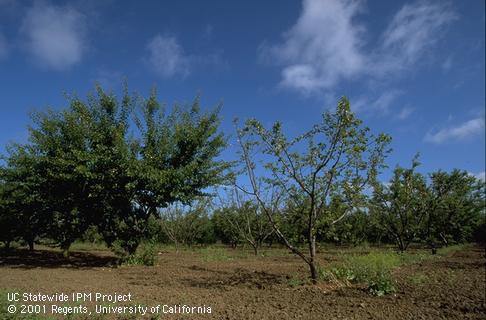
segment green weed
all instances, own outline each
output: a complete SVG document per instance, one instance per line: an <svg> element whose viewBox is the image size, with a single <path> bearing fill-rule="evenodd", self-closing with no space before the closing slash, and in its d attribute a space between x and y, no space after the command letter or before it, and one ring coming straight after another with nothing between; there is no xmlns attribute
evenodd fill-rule
<svg viewBox="0 0 486 320"><path fill-rule="evenodd" d="M381 296L395 291L395 282L392 278L391 272L394 268L398 267L401 263L400 257L396 253L371 252L363 255L350 255L344 257L344 261L331 267L330 270L325 272L321 271L321 278L328 280L336 279L352 283L365 283L370 293L374 295Z"/></svg>
<svg viewBox="0 0 486 320"><path fill-rule="evenodd" d="M227 254L226 249L219 247L211 247L213 246L209 247L201 248L199 252L202 257L203 260L207 262L212 261L227 261L232 260L232 257L231 257Z"/></svg>
<svg viewBox="0 0 486 320"><path fill-rule="evenodd" d="M136 253L132 255L121 256L121 261L122 265L136 265L153 266L157 263L157 258L158 248L155 243L151 242L148 242L141 244Z"/></svg>

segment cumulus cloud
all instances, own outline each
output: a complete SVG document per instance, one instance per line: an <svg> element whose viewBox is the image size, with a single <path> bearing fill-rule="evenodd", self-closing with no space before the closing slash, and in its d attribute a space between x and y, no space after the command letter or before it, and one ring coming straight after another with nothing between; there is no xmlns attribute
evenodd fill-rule
<svg viewBox="0 0 486 320"><path fill-rule="evenodd" d="M442 129L434 133L427 133L425 137L425 141L431 143L440 144L452 140L463 140L477 135L483 132L485 127L484 123L486 119L482 118L476 118L465 122L457 126Z"/></svg>
<svg viewBox="0 0 486 320"><path fill-rule="evenodd" d="M61 7L44 3L37 2L34 6L28 10L22 22L21 31L24 37L26 48L29 52L41 66L57 70L64 70L80 62L86 50L86 17L78 11L71 7Z"/></svg>
<svg viewBox="0 0 486 320"><path fill-rule="evenodd" d="M147 61L157 74L164 78L176 76L186 77L190 72L189 59L175 37L170 35L156 35L147 45L148 54Z"/></svg>
<svg viewBox="0 0 486 320"><path fill-rule="evenodd" d="M281 85L306 93L310 93L315 91L332 87L343 79L351 78L363 71L366 58L361 52L361 45L360 36L364 29L351 21L362 8L362 3L355 1L343 1L331 0L327 1L309 0L304 0L302 12L295 25L285 34L283 43L269 46L265 44L260 51L262 55L276 60L283 65Z"/></svg>
<svg viewBox="0 0 486 320"><path fill-rule="evenodd" d="M301 13L297 21L284 35L281 43L272 45L264 44L260 50L260 56L266 60L275 61L282 66L281 75L281 85L291 88L305 94L330 90L342 81L351 80L365 76L381 79L385 76L395 75L397 71L402 71L408 69L419 61L421 57L435 45L443 29L455 16L449 7L445 3L418 2L404 5L393 17L375 44L371 45L363 40L367 32L366 27L357 22L358 15L364 12L364 2L355 0L304 0ZM365 50L365 46L374 49Z"/></svg>

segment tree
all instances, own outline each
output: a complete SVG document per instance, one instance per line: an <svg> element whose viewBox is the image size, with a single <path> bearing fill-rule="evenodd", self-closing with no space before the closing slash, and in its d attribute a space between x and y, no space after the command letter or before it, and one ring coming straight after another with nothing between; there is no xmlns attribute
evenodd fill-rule
<svg viewBox="0 0 486 320"><path fill-rule="evenodd" d="M239 231L234 224L230 223L230 219L237 219L236 212L230 208L221 206L213 211L211 218L214 229L215 238L225 244L229 244L232 248L236 248L238 244L242 242L241 236ZM228 219L228 215L233 216Z"/></svg>
<svg viewBox="0 0 486 320"><path fill-rule="evenodd" d="M134 96L130 96L126 87L120 102L114 94L105 92L98 85L95 92L84 101L76 97L69 97L69 107L61 111L36 112L32 116L34 124L30 129L29 143L16 149L7 157L7 165L2 176L11 192L10 201L19 200L18 215L37 219L41 222L48 222L42 229L45 235L55 240L67 255L71 243L82 236L90 226L96 226L110 247L116 241L128 254L133 254L142 238L146 236L148 221L151 216L157 217L158 210L176 202L190 204L196 197L204 195L207 188L223 181L228 163L216 159L226 144L223 134L218 132L219 120L218 116L219 108L211 112L200 112L198 98L189 108L176 105L168 115L157 101L155 89L147 100ZM29 221L27 229L38 230L37 221ZM38 233L22 234L32 243Z"/></svg>
<svg viewBox="0 0 486 320"><path fill-rule="evenodd" d="M201 113L199 105L199 101L197 97L189 109L176 105L169 115L165 115L165 110L156 99L156 94L154 90L150 97L142 104L140 109L142 116L134 118L141 137L133 140L133 152L137 160L132 169L131 175L133 179L130 185L133 195L134 212L130 218L139 221L146 221L150 215L157 216L159 208L167 208L170 204L178 202L184 205L188 205L197 198L207 196L205 190L209 187L219 184L226 180L224 172L229 168L229 164L217 158L224 147L226 142L222 133L218 132L219 120L218 116L219 108L211 112Z"/></svg>
<svg viewBox="0 0 486 320"><path fill-rule="evenodd" d="M390 138L383 134L372 136L369 131L351 111L348 99L344 97L339 101L335 113L325 112L322 117L322 122L291 141L283 134L281 124L277 121L270 130L265 129L261 123L253 119L247 121L245 127L236 131L241 149L241 158L249 180L249 188L240 187L254 197L268 218L277 236L292 252L302 258L309 267L312 281L316 283L318 275L316 256L316 240L319 224L331 225L340 222L352 208L362 205L362 191L371 177L375 176L382 166ZM264 200L263 191L266 184L276 188L286 197L287 202L292 202L296 214L305 218L305 240L307 244L307 253L292 244L287 235L283 233L277 220L273 218L273 209ZM341 195L349 210L342 214L331 211L330 202L334 195ZM264 155L265 167L257 169L257 162L254 158L256 147ZM265 179L259 181L257 173L265 169Z"/></svg>
<svg viewBox="0 0 486 320"><path fill-rule="evenodd" d="M411 168L403 168L399 166L395 168L393 176L388 185L374 181L373 198L371 202L372 210L379 214L380 225L383 225L394 240L400 251L405 251L413 240L419 235L422 222L424 221L429 207L429 198L430 196L424 176L415 170L419 165L418 155L413 159Z"/></svg>
<svg viewBox="0 0 486 320"><path fill-rule="evenodd" d="M11 198L7 189L7 187L4 181L0 181L0 241L4 243L4 247L8 250L12 241L13 241L18 237L19 231L18 229L20 225L17 214L12 208Z"/></svg>
<svg viewBox="0 0 486 320"><path fill-rule="evenodd" d="M235 186L227 196L227 200L220 199L223 205L220 213L237 235L252 247L255 255L258 255L258 250L262 245L265 240L273 234L273 230L267 218L260 208L259 204L243 198L245 197L238 190Z"/></svg>
<svg viewBox="0 0 486 320"><path fill-rule="evenodd" d="M195 244L205 244L214 242L214 236L212 223L208 216L208 203L206 199L201 199L190 206L183 207L179 202L161 210L160 211L161 223L163 231L167 236L175 245L177 251L180 244L183 245L191 246Z"/></svg>
<svg viewBox="0 0 486 320"><path fill-rule="evenodd" d="M472 241L476 230L484 219L484 183L469 174L465 171L455 169L449 173L440 170L431 174L431 182L430 186L431 200L424 228L424 239L434 248L437 242L447 245L451 243L459 243Z"/></svg>
<svg viewBox="0 0 486 320"><path fill-rule="evenodd" d="M1 195L3 221L5 229L9 225L9 230L5 230L5 233L11 241L12 238L23 239L28 245L30 250L34 250L34 243L37 238L46 234L47 221L51 220L46 209L45 195L42 191L42 188L45 184L45 170L43 170L35 150L28 145L12 144L6 147L9 155L6 159L6 166L2 168L1 173L2 186Z"/></svg>
<svg viewBox="0 0 486 320"><path fill-rule="evenodd" d="M56 241L67 257L70 246L76 239L80 238L93 221L92 211L88 200L91 189L89 178L90 172L90 147L89 143L91 130L90 119L86 117L85 110L78 99L70 99L70 108L57 112L51 109L46 112L37 112L32 115L34 126L30 127L30 143L25 147L31 150L32 156L38 164L39 170L29 176L42 176L43 180L38 180L34 188L39 194L44 204L44 217L50 223L46 223L45 229L47 236Z"/></svg>

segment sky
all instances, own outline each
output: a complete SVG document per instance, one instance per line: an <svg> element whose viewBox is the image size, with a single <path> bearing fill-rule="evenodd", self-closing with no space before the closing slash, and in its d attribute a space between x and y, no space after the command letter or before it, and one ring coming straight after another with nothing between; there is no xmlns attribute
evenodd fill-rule
<svg viewBox="0 0 486 320"><path fill-rule="evenodd" d="M409 166L414 155L419 152L423 172L460 168L484 179L485 163L485 0L453 1L324 0L284 1L275 0L263 1L188 0L172 1L26 1L0 0L0 153L4 153L7 144L13 142L25 143L28 138L29 112L50 107L59 110L67 106L66 93L85 97L98 84L119 94L125 78L130 90L146 96L156 86L160 100L168 104L189 103L199 94L203 107L212 108L222 102L222 130L230 136L230 144L235 145L232 119L255 117L268 126L278 119L290 137L304 132L317 122L321 113L334 108L341 96L347 96L355 113L375 133L383 132L393 136L392 151L386 162L392 168L396 165ZM231 146L222 156L229 160L236 159Z"/></svg>

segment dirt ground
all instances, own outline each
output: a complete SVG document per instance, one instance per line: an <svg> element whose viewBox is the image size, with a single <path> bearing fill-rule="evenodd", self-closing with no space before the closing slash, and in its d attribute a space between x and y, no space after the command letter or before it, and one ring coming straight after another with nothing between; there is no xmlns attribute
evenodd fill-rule
<svg viewBox="0 0 486 320"><path fill-rule="evenodd" d="M6 292L58 293L91 292L132 294L132 301L128 304L141 303L147 306L166 305L210 306L212 314L160 314L159 319L386 319L484 319L486 314L485 297L485 250L481 247L473 247L418 264L402 267L395 271L395 277L398 281L396 293L381 297L372 296L360 286L340 286L324 283L315 286L297 283L293 280L305 278L307 270L299 258L284 253L263 257L248 256L241 259L211 261L192 251L179 252L167 251L160 252L157 265L153 267L139 266L113 267L113 258L106 252L74 252L69 261L62 260L57 252L45 250L32 253L21 251L9 256L0 256L0 289ZM323 262L334 259L331 251L321 256ZM87 302L89 307L93 308L93 302ZM137 319L142 317L134 316L129 319Z"/></svg>

